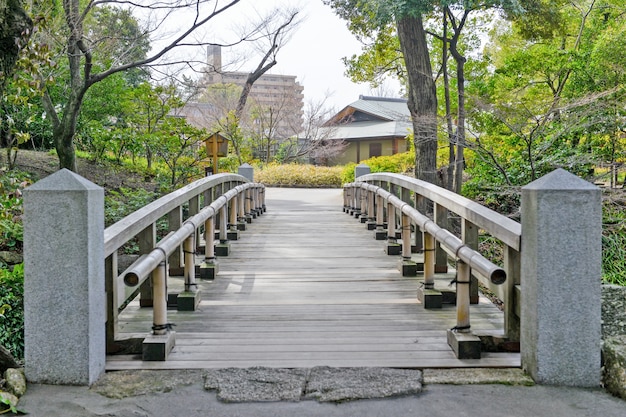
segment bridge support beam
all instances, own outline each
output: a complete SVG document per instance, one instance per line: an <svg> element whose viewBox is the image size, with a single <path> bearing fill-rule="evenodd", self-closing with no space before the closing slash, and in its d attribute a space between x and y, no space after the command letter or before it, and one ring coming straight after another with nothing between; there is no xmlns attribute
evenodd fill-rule
<svg viewBox="0 0 626 417"><path fill-rule="evenodd" d="M70 171L63 169L41 180L24 191L24 252L25 264L24 297L25 374L29 382L68 385L92 385L105 371L105 310L104 236L104 193L103 189ZM107 282L107 291L112 290L113 282ZM117 276L117 270L112 275Z"/></svg>
<svg viewBox="0 0 626 417"><path fill-rule="evenodd" d="M595 186L562 169L558 169L522 188L521 206L523 238L521 242L521 343L522 366L536 382L544 384L589 387L600 386L601 377L601 191Z"/></svg>

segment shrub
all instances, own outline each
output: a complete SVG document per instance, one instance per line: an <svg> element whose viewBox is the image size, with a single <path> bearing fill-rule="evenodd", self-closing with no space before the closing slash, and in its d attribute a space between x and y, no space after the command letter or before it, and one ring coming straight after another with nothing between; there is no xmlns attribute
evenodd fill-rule
<svg viewBox="0 0 626 417"><path fill-rule="evenodd" d="M126 188L121 188L118 190L110 190L105 197L105 225L108 226L118 221L124 217L143 207L154 200L158 197L157 193L148 191L141 188L136 189Z"/></svg>
<svg viewBox="0 0 626 417"><path fill-rule="evenodd" d="M415 156L413 152L405 152L387 156L380 156L371 158L361 161L361 163L369 166L372 173L382 172L395 173L408 173L414 169L415 163ZM345 166L342 172L342 179L343 183L354 182L354 170L357 164L351 163Z"/></svg>
<svg viewBox="0 0 626 417"><path fill-rule="evenodd" d="M19 264L14 266L12 270L8 268L0 268L0 326L3 330L0 333L0 344L9 350L15 358L22 359L24 354L24 327L23 304L23 294L24 272L23 264Z"/></svg>
<svg viewBox="0 0 626 417"><path fill-rule="evenodd" d="M609 198L604 198L603 205L603 224L602 247L602 267L603 281L610 284L626 286L626 199L613 195Z"/></svg>
<svg viewBox="0 0 626 417"><path fill-rule="evenodd" d="M275 164L268 164L255 172L255 181L263 183L269 186L303 187L332 188L341 187L342 183L341 177L342 167L331 167L307 165L295 164L287 164L283 165Z"/></svg>

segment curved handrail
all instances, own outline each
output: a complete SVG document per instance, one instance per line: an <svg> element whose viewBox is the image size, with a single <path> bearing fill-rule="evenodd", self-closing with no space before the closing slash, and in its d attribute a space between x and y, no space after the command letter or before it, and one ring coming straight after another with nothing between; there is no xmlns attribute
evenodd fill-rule
<svg viewBox="0 0 626 417"><path fill-rule="evenodd" d="M473 201L448 190L427 182L398 174L388 173L374 173L358 177L354 182L372 182L377 181L390 183L410 190L438 204L483 229L489 234L515 250L519 251L521 247L521 224Z"/></svg>
<svg viewBox="0 0 626 417"><path fill-rule="evenodd" d="M396 196L380 187L375 185L362 182L347 184L346 187L356 186L374 193L393 205L400 211L408 216L423 230L431 235L454 256L464 262L477 272L491 280L495 284L501 284L505 282L506 278L506 272L500 267L494 264L473 249L466 245L449 231L438 226L436 223L413 207Z"/></svg>
<svg viewBox="0 0 626 417"><path fill-rule="evenodd" d="M208 219L213 217L217 212L233 198L237 197L241 193L248 189L259 186L255 183L245 183L230 190L224 194L216 198L210 205L205 207L197 214L186 220L178 230L170 234L161 240L152 251L136 260L124 273L123 279L125 284L132 287L139 285L146 279L153 270L171 254Z"/></svg>
<svg viewBox="0 0 626 417"><path fill-rule="evenodd" d="M200 194L220 184L231 182L240 183L244 183L248 181L245 177L237 174L224 173L206 177L193 182L167 195L160 198L127 216L105 229L104 234L104 247L105 257L110 255L143 230L177 207L182 205L195 196Z"/></svg>

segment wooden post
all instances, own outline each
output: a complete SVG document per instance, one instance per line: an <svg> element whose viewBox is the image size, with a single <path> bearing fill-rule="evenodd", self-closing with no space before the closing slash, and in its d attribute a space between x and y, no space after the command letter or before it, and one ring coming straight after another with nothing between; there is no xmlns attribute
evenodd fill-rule
<svg viewBox="0 0 626 417"><path fill-rule="evenodd" d="M447 332L448 343L452 348L458 359L480 359L481 355L481 340L470 332L470 301L469 297L470 277L470 266L459 260L457 263L457 325L452 329Z"/></svg>
<svg viewBox="0 0 626 417"><path fill-rule="evenodd" d="M201 279L206 279L210 280L214 279L217 275L219 268L215 255L214 239L215 235L215 215L205 221L205 258L199 269Z"/></svg>
<svg viewBox="0 0 626 417"><path fill-rule="evenodd" d="M166 263L162 262L155 270L152 275L154 286L153 324L153 335L163 335L167 333L167 291L166 286L167 276Z"/></svg>
<svg viewBox="0 0 626 417"><path fill-rule="evenodd" d="M442 249L440 244L436 242L435 251L436 256L435 259L435 272L440 273L446 273L448 269L447 261L448 257L447 253ZM434 211L434 219L436 224L443 229L448 229L448 210L444 207L438 204L435 204Z"/></svg>
<svg viewBox="0 0 626 417"><path fill-rule="evenodd" d="M194 311L196 310L201 298L201 293L198 289L195 277L195 233L186 238L183 245L184 249L184 271L185 287L183 292L178 295L177 300L177 309L180 311Z"/></svg>
<svg viewBox="0 0 626 417"><path fill-rule="evenodd" d="M175 332L171 331L167 318L167 270L166 263L162 262L152 273L152 277L154 288L153 327L152 334L144 339L142 357L143 361L162 361L166 360L175 343Z"/></svg>
<svg viewBox="0 0 626 417"><path fill-rule="evenodd" d="M139 250L139 254L146 254L153 250L157 242L156 224L152 224L137 235ZM153 305L152 280L149 278L144 281L140 287L140 307L152 307Z"/></svg>
<svg viewBox="0 0 626 417"><path fill-rule="evenodd" d="M417 276L417 264L412 260L411 243L411 222L409 216L402 212L401 217L402 244L402 260L400 261L399 268L403 276Z"/></svg>
<svg viewBox="0 0 626 417"><path fill-rule="evenodd" d="M441 291L435 289L435 283L434 279L435 271L435 239L429 232L423 232L423 239L424 248L423 255L423 261L424 281L422 287L419 288L417 292L417 298L423 305L425 309L438 309L442 308L443 300L443 296Z"/></svg>
<svg viewBox="0 0 626 417"><path fill-rule="evenodd" d="M461 228L461 239L465 245L477 251L478 251L478 239L479 241L478 227L466 219L462 219ZM471 276L470 278L471 282L470 287L470 304L477 304L479 300L478 287L478 281L476 278Z"/></svg>

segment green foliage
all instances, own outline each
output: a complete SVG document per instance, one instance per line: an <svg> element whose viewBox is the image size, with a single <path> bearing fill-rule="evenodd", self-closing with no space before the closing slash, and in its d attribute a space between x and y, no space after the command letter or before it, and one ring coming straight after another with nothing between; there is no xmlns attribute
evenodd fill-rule
<svg viewBox="0 0 626 417"><path fill-rule="evenodd" d="M331 188L341 187L342 183L341 177L342 167L331 167L307 165L295 164L268 164L255 172L255 181L263 183L269 186L302 187L308 187Z"/></svg>
<svg viewBox="0 0 626 417"><path fill-rule="evenodd" d="M394 155L374 157L360 162L362 164L368 165L372 173L382 172L395 173L409 173L415 167L415 157L414 152L410 151L409 152L399 153ZM354 171L357 164L353 163L349 163L343 167L341 179L345 183L354 182Z"/></svg>
<svg viewBox="0 0 626 417"><path fill-rule="evenodd" d="M118 190L109 190L105 197L105 226L107 227L146 205L158 198L157 193L147 191L141 188L137 189L122 188Z"/></svg>
<svg viewBox="0 0 626 417"><path fill-rule="evenodd" d="M22 190L31 183L28 174L15 171L4 172L0 171L0 204L0 250L4 250L21 252L23 240L22 213L23 214L22 202L23 202L21 189Z"/></svg>
<svg viewBox="0 0 626 417"><path fill-rule="evenodd" d="M626 286L626 199L622 198L605 198L603 202L603 223L602 246L602 269L604 282L616 285Z"/></svg>
<svg viewBox="0 0 626 417"><path fill-rule="evenodd" d="M19 264L14 266L12 270L7 268L0 268L0 326L3 330L0 334L0 344L12 352L13 356L20 359L24 356L24 340L23 295L24 271L23 264Z"/></svg>

